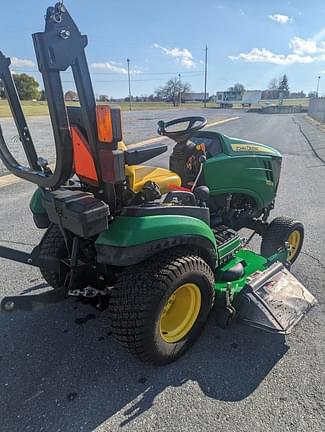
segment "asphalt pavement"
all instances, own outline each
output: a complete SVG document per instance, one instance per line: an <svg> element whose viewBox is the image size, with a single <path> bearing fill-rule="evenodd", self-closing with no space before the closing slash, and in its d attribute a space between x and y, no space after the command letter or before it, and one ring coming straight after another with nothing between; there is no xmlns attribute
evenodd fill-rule
<svg viewBox="0 0 325 432"><path fill-rule="evenodd" d="M182 109L158 110L136 111L122 111L123 139L126 144L132 144L141 140L145 140L154 136L157 134L157 122L160 120L168 121L180 117L184 117L190 115L204 115L208 121L213 121L220 120L228 116L229 118L229 111L216 109L192 109L180 108ZM47 159L52 164L55 160L55 151L54 140L49 117L43 116L41 117L32 117L27 119L28 126L30 130L35 147L39 156ZM26 164L26 158L22 148L14 122L11 118L1 118L0 122L4 135L6 141L15 158L22 164ZM0 160L0 176L9 173Z"/></svg>
<svg viewBox="0 0 325 432"><path fill-rule="evenodd" d="M294 273L318 299L319 303L296 328L291 335L285 337L266 333L236 324L224 331L217 327L213 311L202 335L192 349L176 362L163 368L157 368L145 365L131 357L112 338L106 315L73 300L31 313L18 313L0 316L0 432L27 431L135 431L178 431L259 432L306 431L321 432L325 430L325 349L324 345L325 325L324 305L325 297L325 165L316 157L299 128L305 121L303 115L263 115L229 111L213 114L228 117L239 115L239 119L216 128L223 133L272 145L280 150L284 157L281 180L276 205L272 216L285 215L300 219L305 225L306 235L303 251L293 268ZM0 244L7 245L17 241L17 248L28 250L39 241L41 232L35 229L27 206L34 187L26 182L0 188ZM0 264L0 296L16 293L33 292L45 286L37 269L2 260ZM147 130L142 136L138 135L137 140L151 136ZM167 163L161 155L158 161L162 165Z"/></svg>

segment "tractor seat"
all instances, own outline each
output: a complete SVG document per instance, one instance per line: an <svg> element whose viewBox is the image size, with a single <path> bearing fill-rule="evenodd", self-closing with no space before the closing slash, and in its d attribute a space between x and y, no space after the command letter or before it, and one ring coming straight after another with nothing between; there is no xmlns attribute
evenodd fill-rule
<svg viewBox="0 0 325 432"><path fill-rule="evenodd" d="M162 194L167 193L169 190L168 186L170 185L181 186L181 180L179 176L171 171L167 169L155 167L146 166L142 165L125 165L125 174L129 181L130 188L135 192L140 192L147 181L152 181L158 184Z"/></svg>
<svg viewBox="0 0 325 432"><path fill-rule="evenodd" d="M152 181L158 184L159 187L162 194L169 192L169 185L181 186L181 178L175 173L167 169L157 167L145 166L140 164L166 151L167 151L168 146L163 144L150 145L134 148L127 148L123 141L118 142L118 149L124 151L126 164L125 165L125 176L128 178L130 187L134 192L140 192L147 181Z"/></svg>

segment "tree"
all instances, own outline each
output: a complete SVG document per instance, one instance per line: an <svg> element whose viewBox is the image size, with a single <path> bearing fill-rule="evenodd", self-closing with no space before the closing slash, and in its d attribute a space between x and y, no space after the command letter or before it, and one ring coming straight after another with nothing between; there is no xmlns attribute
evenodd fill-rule
<svg viewBox="0 0 325 432"><path fill-rule="evenodd" d="M282 98L288 97L290 93L289 90L288 79L286 74L284 74L282 78L279 79L279 84L278 88L279 90L282 94Z"/></svg>
<svg viewBox="0 0 325 432"><path fill-rule="evenodd" d="M172 102L174 106L177 106L182 98L183 94L190 91L191 87L189 83L185 82L183 83L180 79L176 78L172 78L164 85L155 90L155 93L158 100L163 100L167 102Z"/></svg>
<svg viewBox="0 0 325 432"><path fill-rule="evenodd" d="M270 81L268 88L270 90L278 90L279 86L279 83L277 78L272 78Z"/></svg>
<svg viewBox="0 0 325 432"><path fill-rule="evenodd" d="M317 98L317 92L316 91L312 91L308 93L308 98L312 98L310 99L314 98Z"/></svg>
<svg viewBox="0 0 325 432"><path fill-rule="evenodd" d="M39 88L39 84L35 79L35 78L24 73L20 74L13 74L13 79L16 86L19 97L23 100L29 100L38 99L40 93Z"/></svg>
<svg viewBox="0 0 325 432"><path fill-rule="evenodd" d="M42 89L40 92L39 99L41 101L46 101L46 97L45 90Z"/></svg>
<svg viewBox="0 0 325 432"><path fill-rule="evenodd" d="M243 84L239 83L235 83L234 85L228 88L228 92L229 91L235 92L243 94L245 91L245 86Z"/></svg>
<svg viewBox="0 0 325 432"><path fill-rule="evenodd" d="M64 97L66 102L67 101L72 101L78 99L78 96L77 92L73 91L74 90L69 90L65 93Z"/></svg>
<svg viewBox="0 0 325 432"><path fill-rule="evenodd" d="M103 102L108 102L109 100L109 99L108 95L100 94L98 98L98 101Z"/></svg>

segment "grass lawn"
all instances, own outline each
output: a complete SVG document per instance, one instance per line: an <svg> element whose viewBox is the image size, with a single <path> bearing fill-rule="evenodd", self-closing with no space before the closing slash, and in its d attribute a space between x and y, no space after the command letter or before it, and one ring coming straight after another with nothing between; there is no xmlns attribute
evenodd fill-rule
<svg viewBox="0 0 325 432"><path fill-rule="evenodd" d="M23 110L26 116L45 116L49 114L47 104L46 102L34 101L22 101ZM171 103L155 102L132 102L132 110L136 111L141 110L151 110L172 109L174 108ZM6 100L0 100L0 117L11 117L11 114L9 106ZM181 108L199 108L203 107L203 103L197 102L198 103L188 103L182 104ZM123 102L116 105L121 107L122 111L126 111L129 110L129 102ZM209 103L206 105L210 108L215 107L215 103ZM78 105L78 103L68 102L67 105Z"/></svg>
<svg viewBox="0 0 325 432"><path fill-rule="evenodd" d="M47 116L48 114L47 102L33 101L22 101L23 110L26 116ZM143 110L152 110L175 109L171 103L157 102L132 102L132 110L136 111ZM297 105L308 106L309 102L308 98L299 98L295 99L283 99L283 105ZM0 100L0 117L11 117L10 109L6 100ZM184 108L203 108L203 103L199 102L188 102L181 105L180 109ZM129 110L129 102L122 102L118 104L114 104L121 107L122 111L126 111ZM263 100L264 103L278 105L279 100ZM212 102L207 102L207 108L216 108L216 104ZM241 108L241 104L234 104L233 108ZM78 105L78 103L68 102L67 105ZM261 106L256 104L256 107Z"/></svg>

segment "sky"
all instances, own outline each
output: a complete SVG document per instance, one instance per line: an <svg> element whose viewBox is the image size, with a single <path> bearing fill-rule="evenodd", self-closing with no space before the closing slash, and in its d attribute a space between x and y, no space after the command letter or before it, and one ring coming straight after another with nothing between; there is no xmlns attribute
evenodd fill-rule
<svg viewBox="0 0 325 432"><path fill-rule="evenodd" d="M208 45L208 91L210 95L227 88L237 82L243 83L247 89L266 89L272 78L287 74L291 91L316 91L317 77L321 76L319 93L325 95L325 2L321 0L232 0L93 0L65 0L65 4L83 34L87 34L89 42L86 52L93 82L95 93L116 97L124 97L128 95L127 66L126 58L130 59L132 95L148 95L168 80L181 74L182 80L190 83L193 91L201 92L204 88L204 49ZM41 84L41 78L37 68L31 36L33 32L42 31L44 26L44 16L47 6L55 4L44 0L10 0L1 5L0 48L4 54L12 58L12 71L25 72L34 76ZM65 90L75 88L68 71L61 76Z"/></svg>

